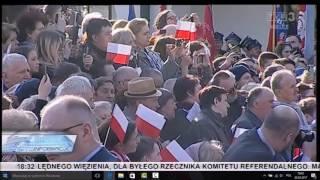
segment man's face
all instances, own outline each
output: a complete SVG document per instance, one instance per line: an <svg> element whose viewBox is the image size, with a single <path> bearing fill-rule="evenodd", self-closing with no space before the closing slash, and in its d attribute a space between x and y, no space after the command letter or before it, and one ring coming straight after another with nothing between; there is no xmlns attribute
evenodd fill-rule
<svg viewBox="0 0 320 180"><path fill-rule="evenodd" d="M158 97L152 97L148 98L143 98L140 100L137 101L139 102L137 103L142 104L151 109L154 111L155 111L159 108Z"/></svg>
<svg viewBox="0 0 320 180"><path fill-rule="evenodd" d="M296 81L295 76L287 74L289 75L284 75L284 76L281 82L281 89L279 89L279 94L281 97L283 99L289 102L293 102L297 100L297 96L298 88L296 86Z"/></svg>
<svg viewBox="0 0 320 180"><path fill-rule="evenodd" d="M234 102L237 98L237 94L236 92L235 85L236 83L235 78L231 77L230 77L227 79L221 80L219 86L225 88L228 93L227 96L229 104L230 103Z"/></svg>
<svg viewBox="0 0 320 180"><path fill-rule="evenodd" d="M95 101L105 101L114 102L115 95L114 88L113 84L109 82L107 83L105 83L97 89L95 99Z"/></svg>
<svg viewBox="0 0 320 180"><path fill-rule="evenodd" d="M112 27L108 26L105 26L104 28L103 26L99 34L95 35L94 41L96 46L100 49L104 51L106 50L108 43L109 42L112 40L112 34L111 36L112 31Z"/></svg>
<svg viewBox="0 0 320 180"><path fill-rule="evenodd" d="M260 113L263 118L262 120L271 112L273 103L275 98L273 93L269 91L263 91L261 96L257 99L255 103L255 107Z"/></svg>
<svg viewBox="0 0 320 180"><path fill-rule="evenodd" d="M214 105L219 112L222 118L227 116L228 114L228 109L230 106L228 102L227 101L227 96L226 94L222 94L221 97L221 101L217 101L216 105L215 103Z"/></svg>
<svg viewBox="0 0 320 180"><path fill-rule="evenodd" d="M16 84L17 84L23 81L23 80L27 80L31 79L30 69L28 63L23 61L19 61L11 65L5 70L4 69L3 76L5 83L6 81L6 86L9 88Z"/></svg>
<svg viewBox="0 0 320 180"><path fill-rule="evenodd" d="M258 58L261 53L261 49L259 47L255 47L251 49L250 48L249 54L256 59L258 59Z"/></svg>
<svg viewBox="0 0 320 180"><path fill-rule="evenodd" d="M293 49L300 49L301 48L301 44L299 42L298 38L295 36L291 36L287 38L286 37L286 42L290 44L291 45Z"/></svg>
<svg viewBox="0 0 320 180"><path fill-rule="evenodd" d="M73 152L69 153L51 154L47 154L46 156L49 161L54 162L62 162L67 161L65 162L79 161L83 158L84 158L81 147L84 142L83 141L83 135L84 131L83 130L84 126L88 126L88 124L85 124L75 120L64 110L55 107L54 109L46 111L48 112L44 114L44 115L41 121L40 130L43 131L52 131L63 132L67 134L77 135L76 142L75 140L74 148Z"/></svg>
<svg viewBox="0 0 320 180"><path fill-rule="evenodd" d="M144 27L143 25L141 29L136 35L136 45L141 48L144 48L148 46L149 44L150 35L149 28L146 24Z"/></svg>

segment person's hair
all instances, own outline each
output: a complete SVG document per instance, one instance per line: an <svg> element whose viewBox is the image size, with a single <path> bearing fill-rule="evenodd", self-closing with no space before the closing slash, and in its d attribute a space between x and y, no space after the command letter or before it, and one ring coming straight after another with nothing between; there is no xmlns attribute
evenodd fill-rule
<svg viewBox="0 0 320 180"><path fill-rule="evenodd" d="M29 45L21 45L23 46L18 46L18 47L15 52L22 55L26 57L27 60L28 58L28 56L30 52L34 50L35 51L36 51L36 47Z"/></svg>
<svg viewBox="0 0 320 180"><path fill-rule="evenodd" d="M287 65L288 64L292 64L295 68L296 64L293 60L286 58L278 58L280 59L275 59L273 63L282 65L283 66Z"/></svg>
<svg viewBox="0 0 320 180"><path fill-rule="evenodd" d="M18 41L21 42L26 41L28 37L28 33L30 33L34 31L36 27L36 23L39 22L43 23L45 25L47 24L47 20L43 12L39 9L34 8L30 8L22 14L21 15L17 20L17 26L19 30L18 37Z"/></svg>
<svg viewBox="0 0 320 180"><path fill-rule="evenodd" d="M38 121L37 116L32 112L31 111L27 111L14 109L10 109L8 110L3 110L2 113L2 130L8 131L25 130L25 131L30 130L36 130L39 128L37 127Z"/></svg>
<svg viewBox="0 0 320 180"><path fill-rule="evenodd" d="M302 96L303 98L305 95L305 91L309 90L313 90L314 89L314 85L312 84L308 84L303 82L299 82L301 83L298 83L296 87L298 88L299 92Z"/></svg>
<svg viewBox="0 0 320 180"><path fill-rule="evenodd" d="M93 13L89 13L85 15L82 21L81 28L82 26L83 33L85 33L89 22L91 19L98 18L103 18L102 14L99 12L91 12Z"/></svg>
<svg viewBox="0 0 320 180"><path fill-rule="evenodd" d="M275 53L266 51L267 52L263 52L259 55L258 59L258 63L260 68L265 68L267 62L265 61L272 59L272 60L277 59L280 57L276 54Z"/></svg>
<svg viewBox="0 0 320 180"><path fill-rule="evenodd" d="M92 38L93 35L96 35L100 33L102 28L105 27L112 27L112 25L107 19L103 18L91 18L86 27L86 42L92 42L93 39Z"/></svg>
<svg viewBox="0 0 320 180"><path fill-rule="evenodd" d="M95 89L96 91L102 86L106 83L111 83L113 86L113 80L107 77L99 77L95 79L96 83Z"/></svg>
<svg viewBox="0 0 320 180"><path fill-rule="evenodd" d="M285 75L289 75L293 76L292 75L291 71L284 69L279 71L278 71L273 74L270 81L271 88L276 95L276 89L281 89L282 88L281 85L282 80Z"/></svg>
<svg viewBox="0 0 320 180"><path fill-rule="evenodd" d="M165 11L161 11L160 14L159 12L155 18L155 22L154 23L155 27L159 30L166 26L167 24L167 17L168 13L173 12L170 10L163 10Z"/></svg>
<svg viewBox="0 0 320 180"><path fill-rule="evenodd" d="M126 28L119 28L117 29L112 31L112 38L111 42L114 43L123 44L132 46L135 39L135 35L132 32L132 31ZM130 42L131 39L131 44Z"/></svg>
<svg viewBox="0 0 320 180"><path fill-rule="evenodd" d="M269 66L268 66L263 73L263 74L262 78L264 79L270 76L273 76L271 75L280 69L281 71L281 69L285 69L285 67L283 65L279 64L273 64Z"/></svg>
<svg viewBox="0 0 320 180"><path fill-rule="evenodd" d="M161 78L163 81L163 76L161 72L159 70L151 68L146 68L142 70L140 76L141 77L146 77L157 78ZM155 85L157 85L156 83ZM161 85L162 87L162 84Z"/></svg>
<svg viewBox="0 0 320 180"><path fill-rule="evenodd" d="M273 94L272 90L270 88L266 87L255 87L257 88L252 88L254 89L250 90L247 98L247 106L250 108L252 108L255 101L262 96L264 92L268 91L272 93Z"/></svg>
<svg viewBox="0 0 320 180"><path fill-rule="evenodd" d="M19 17L22 14L30 8L30 5L2 5L2 22L11 23L16 23L16 21Z"/></svg>
<svg viewBox="0 0 320 180"><path fill-rule="evenodd" d="M114 83L118 82L119 76L120 76L127 71L137 72L135 69L129 66L122 66L120 67L114 72L113 77L113 81Z"/></svg>
<svg viewBox="0 0 320 180"><path fill-rule="evenodd" d="M188 43L187 46L187 48L188 46L190 50L190 54L192 57L194 52L199 50L203 48L205 48L205 46L203 42L199 41L192 41Z"/></svg>
<svg viewBox="0 0 320 180"><path fill-rule="evenodd" d="M224 56L220 57L219 57L215 59L214 59L213 63L213 67L215 72L219 71L219 64L225 61L226 59L226 57Z"/></svg>
<svg viewBox="0 0 320 180"><path fill-rule="evenodd" d="M91 74L84 72L81 71L70 75L69 77L74 76L79 76L84 77L88 79L90 83L93 88L96 88L96 81L92 78Z"/></svg>
<svg viewBox="0 0 320 180"><path fill-rule="evenodd" d="M286 48L284 47L289 46L291 49L292 47L289 43L281 42L279 43L278 43L274 50L275 53L281 58L282 58L282 51Z"/></svg>
<svg viewBox="0 0 320 180"><path fill-rule="evenodd" d="M295 110L289 106L283 105L279 105L272 109L272 110L269 114L264 121L263 126L268 129L275 133L276 133L281 136L282 135L283 135L287 132L294 129L298 129L299 127L299 117ZM293 110L291 111L296 113L296 119L292 119L292 115L287 115L287 112L290 107ZM282 114L281 110L285 111Z"/></svg>
<svg viewBox="0 0 320 180"><path fill-rule="evenodd" d="M188 93L194 94L195 93L195 89L196 85L200 83L199 79L198 78L191 75L186 75L188 76L181 77L177 79L173 88L173 93L177 101L177 102L181 102L185 100L188 96Z"/></svg>
<svg viewBox="0 0 320 180"><path fill-rule="evenodd" d="M12 105L12 100L7 96L6 95L2 95L2 110L9 109L10 109L11 103Z"/></svg>
<svg viewBox="0 0 320 180"><path fill-rule="evenodd" d="M20 110L24 110L31 111L35 109L36 107L36 102L38 98L38 95L34 95L30 96L30 97L23 100L17 109Z"/></svg>
<svg viewBox="0 0 320 180"><path fill-rule="evenodd" d="M143 157L150 154L154 151L154 145L156 144L158 145L157 141L149 137L143 136L142 136L135 152L128 155L131 161L135 162L139 162L143 161Z"/></svg>
<svg viewBox="0 0 320 180"><path fill-rule="evenodd" d="M221 70L216 73L215 74L209 82L208 85L211 85L220 86L220 84L221 80L225 80L231 78L235 78L235 77L230 71L226 70Z"/></svg>
<svg viewBox="0 0 320 180"><path fill-rule="evenodd" d="M299 35L288 35L287 38L294 36L295 37L298 39L299 43L303 42L302 41Z"/></svg>
<svg viewBox="0 0 320 180"><path fill-rule="evenodd" d="M27 60L23 55L15 53L11 53L9 54L8 54L3 57L2 64L2 72L6 71L8 67L13 65L14 64L18 61L22 61L27 62Z"/></svg>
<svg viewBox="0 0 320 180"><path fill-rule="evenodd" d="M61 84L58 87L56 91L56 96L69 95L77 95L81 96L89 92L93 92L93 88L90 83L88 79L84 77L80 76L72 76L67 79Z"/></svg>
<svg viewBox="0 0 320 180"><path fill-rule="evenodd" d="M128 25L128 21L123 19L118 19L120 20L116 20L112 26L112 30L115 30L119 28L123 28L126 27L127 23Z"/></svg>
<svg viewBox="0 0 320 180"><path fill-rule="evenodd" d="M161 37L157 39L154 45L152 50L159 53L161 58L164 62L167 60L168 56L166 49L166 45L169 44L175 44L176 40L175 38L168 36L163 36L165 37Z"/></svg>
<svg viewBox="0 0 320 180"><path fill-rule="evenodd" d="M76 73L81 72L81 71L80 67L72 63L64 62L63 62L57 66L54 71L54 75L52 79L52 83L56 85L58 85L64 81L72 74Z"/></svg>
<svg viewBox="0 0 320 180"><path fill-rule="evenodd" d="M316 98L314 97L310 97L303 99L299 101L298 105L299 105L303 113L306 114L312 115L315 111L316 113Z"/></svg>
<svg viewBox="0 0 320 180"><path fill-rule="evenodd" d="M148 26L148 21L146 19L142 18L135 18L130 21L128 23L126 27L130 29L133 33L135 35L139 33L141 31L142 27L147 26Z"/></svg>
<svg viewBox="0 0 320 180"><path fill-rule="evenodd" d="M168 79L164 82L163 87L165 89L166 89L172 93L173 93L173 88L177 79L178 78L171 78L169 79Z"/></svg>
<svg viewBox="0 0 320 180"><path fill-rule="evenodd" d="M210 108L213 104L214 106L214 100L216 97L218 101L221 101L223 93L227 95L227 91L223 88L218 86L213 85L203 88L199 93L199 100L200 100L199 104L201 108Z"/></svg>
<svg viewBox="0 0 320 180"><path fill-rule="evenodd" d="M222 147L219 141L215 141L213 140L211 141L204 141L199 147L199 162L219 162L222 160L224 153L222 149Z"/></svg>
<svg viewBox="0 0 320 180"><path fill-rule="evenodd" d="M16 32L18 35L18 30L16 26L14 24L2 23L2 44L7 43L5 42L9 39L10 35L10 32Z"/></svg>
<svg viewBox="0 0 320 180"><path fill-rule="evenodd" d="M61 34L56 31L50 30L43 30L39 35L37 39L37 44L36 42L37 48L37 52L39 59L41 59L46 63L52 64L56 66L57 65L60 63L59 57L55 57L52 53L51 51L52 47L58 51L59 47L63 45L63 38L64 38Z"/></svg>
<svg viewBox="0 0 320 180"><path fill-rule="evenodd" d="M43 11L48 18L49 19L54 19L56 14L57 14L58 10L61 9L62 9L62 5L46 5L43 7Z"/></svg>
<svg viewBox="0 0 320 180"><path fill-rule="evenodd" d="M115 145L116 145L121 142L120 141L117 136L111 128L110 130L107 138L106 145L107 149L113 149ZM127 130L125 134L123 144L125 144L130 138L134 132L136 128L136 124L133 122L129 122L128 125ZM105 142L106 134L101 134L100 138L102 142Z"/></svg>
<svg viewBox="0 0 320 180"><path fill-rule="evenodd" d="M271 76L270 76L266 78L262 81L261 85L262 87L266 87L271 88L270 79L271 81Z"/></svg>
<svg viewBox="0 0 320 180"><path fill-rule="evenodd" d="M159 106L158 111L167 103L169 99L173 99L174 101L174 97L173 95L169 90L162 88L160 88L159 91L161 91L162 94L161 95L158 99L158 102Z"/></svg>

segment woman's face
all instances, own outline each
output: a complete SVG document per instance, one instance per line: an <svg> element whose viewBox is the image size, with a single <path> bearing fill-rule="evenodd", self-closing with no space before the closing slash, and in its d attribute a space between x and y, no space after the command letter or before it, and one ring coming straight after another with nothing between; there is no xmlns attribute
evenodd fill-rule
<svg viewBox="0 0 320 180"><path fill-rule="evenodd" d="M104 26L106 27L102 27L100 32L96 35L92 35L94 36L94 44L101 50L105 51L107 47L108 43L112 41L112 27L110 26Z"/></svg>
<svg viewBox="0 0 320 180"><path fill-rule="evenodd" d="M136 45L140 48L144 48L148 46L149 44L150 35L149 28L146 24L144 27L143 25L141 29L136 35Z"/></svg>
<svg viewBox="0 0 320 180"><path fill-rule="evenodd" d="M282 55L281 53L282 57L282 58L286 58L290 55L292 50L290 46L285 46L285 47L282 51Z"/></svg>
<svg viewBox="0 0 320 180"><path fill-rule="evenodd" d="M135 152L138 145L140 141L140 137L137 129L136 127L134 131L131 135L128 140L124 145L125 145L127 150L128 150L127 152L128 154L131 153Z"/></svg>
<svg viewBox="0 0 320 180"><path fill-rule="evenodd" d="M98 101L105 101L114 102L115 95L115 91L114 86L112 83L108 82L109 83L105 83L97 89L96 94L95 100Z"/></svg>
<svg viewBox="0 0 320 180"><path fill-rule="evenodd" d="M28 56L27 60L30 67L31 74L32 73L40 72L39 71L39 66L40 62L39 62L36 50L31 50L28 55Z"/></svg>

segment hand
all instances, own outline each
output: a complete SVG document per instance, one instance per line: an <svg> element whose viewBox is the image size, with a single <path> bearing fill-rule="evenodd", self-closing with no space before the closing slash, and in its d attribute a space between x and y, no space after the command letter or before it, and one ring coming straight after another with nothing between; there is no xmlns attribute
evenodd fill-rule
<svg viewBox="0 0 320 180"><path fill-rule="evenodd" d="M238 54L234 52L230 53L226 58L226 59L222 65L220 65L219 69L228 69L231 65L232 67L232 64L237 60L234 58L238 57Z"/></svg>
<svg viewBox="0 0 320 180"><path fill-rule="evenodd" d="M52 85L49 77L46 73L46 75L44 75L40 82L38 90L38 99L47 100L48 97L51 91L52 87Z"/></svg>
<svg viewBox="0 0 320 180"><path fill-rule="evenodd" d="M316 145L317 147L316 140L316 133L314 132L315 133L315 137L312 142L304 142L302 148L303 153L308 156L311 160L312 161L316 161Z"/></svg>
<svg viewBox="0 0 320 180"><path fill-rule="evenodd" d="M72 40L70 39L66 39L66 43L65 41L63 53L65 59L69 59L69 58L71 54L72 44Z"/></svg>
<svg viewBox="0 0 320 180"><path fill-rule="evenodd" d="M91 67L93 62L93 57L92 56L87 54L88 55L84 55L83 59L83 63L84 67L86 70L90 70Z"/></svg>

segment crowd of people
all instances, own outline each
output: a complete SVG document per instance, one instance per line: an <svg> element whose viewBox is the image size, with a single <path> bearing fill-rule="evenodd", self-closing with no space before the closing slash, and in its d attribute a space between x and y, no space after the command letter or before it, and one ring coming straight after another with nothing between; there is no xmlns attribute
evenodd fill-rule
<svg viewBox="0 0 320 180"><path fill-rule="evenodd" d="M234 32L226 36L220 32L202 33L205 26L196 13L181 19L171 10L160 11L153 23L143 18L109 20L97 11L86 14L58 5L34 6L29 5L17 10L13 7L7 11L16 14L5 16L2 23L2 131L56 131L77 135L74 151L70 153L56 154L2 154L2 161L33 161L42 162L46 161L69 162L76 161L99 162L125 161L148 162L162 162L161 150L174 140L185 150L194 161L202 162L241 161L253 162L280 161L316 161L316 101L315 92L316 78L315 71L316 55L312 60L304 58L300 36L290 34L284 42L279 42L273 52L266 51L258 41L250 37L241 38ZM166 120L158 138L148 137L140 133L136 124L136 112L140 104L162 115ZM124 44L132 47L128 65L116 63L106 57L108 43ZM129 121L123 142L110 127L114 105L119 106ZM183 41L175 37L178 20L195 22L197 30L196 41ZM205 39L207 35L214 39L215 43L210 45ZM150 26L155 26L156 32L150 32ZM306 138L314 134L313 138Z"/></svg>

